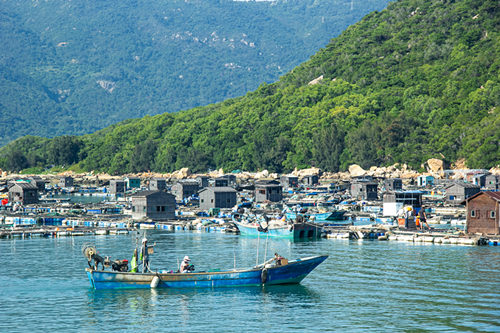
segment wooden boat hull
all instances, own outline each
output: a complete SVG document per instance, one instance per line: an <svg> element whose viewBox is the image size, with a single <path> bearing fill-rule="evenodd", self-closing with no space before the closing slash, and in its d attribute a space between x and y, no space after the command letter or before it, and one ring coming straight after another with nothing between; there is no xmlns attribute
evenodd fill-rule
<svg viewBox="0 0 500 333"><path fill-rule="evenodd" d="M311 238L319 238L321 235L321 226L310 223L295 223L292 225L287 225L280 227L270 227L267 232L263 232L258 230L258 226L244 223L236 222L235 220L235 224L239 230L241 235L250 236L254 236L280 238L284 238L296 240Z"/></svg>
<svg viewBox="0 0 500 333"><path fill-rule="evenodd" d="M150 288L154 278L159 277L157 288L204 288L227 287L236 287L270 285L289 284L298 284L316 267L324 261L329 256L317 256L291 261L287 265L262 268L263 267L240 270L190 273L138 273L106 271L97 271L87 268L86 271L91 284L94 289L116 289L139 288Z"/></svg>

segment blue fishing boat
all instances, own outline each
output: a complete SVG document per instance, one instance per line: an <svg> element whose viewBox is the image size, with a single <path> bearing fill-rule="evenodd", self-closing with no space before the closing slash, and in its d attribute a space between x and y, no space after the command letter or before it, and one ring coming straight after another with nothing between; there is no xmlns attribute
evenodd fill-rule
<svg viewBox="0 0 500 333"><path fill-rule="evenodd" d="M269 261L263 264L247 269L235 269L224 271L190 272L189 273L159 272L138 273L118 271L96 270L92 268L85 268L92 287L95 289L138 288L202 288L258 286L288 284L298 284L316 267L329 257L327 255L319 256L310 257L289 261L285 259L273 262Z"/></svg>
<svg viewBox="0 0 500 333"><path fill-rule="evenodd" d="M321 226L317 224L305 222L303 223L279 224L270 223L267 227L263 228L261 224L255 223L240 222L233 220L234 223L237 227L241 235L279 238L286 238L294 240L313 238L319 238L321 235Z"/></svg>

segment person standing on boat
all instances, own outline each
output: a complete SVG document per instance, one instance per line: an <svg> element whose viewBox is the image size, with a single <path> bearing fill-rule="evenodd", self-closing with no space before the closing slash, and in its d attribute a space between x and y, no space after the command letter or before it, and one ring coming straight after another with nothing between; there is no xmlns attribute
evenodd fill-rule
<svg viewBox="0 0 500 333"><path fill-rule="evenodd" d="M145 238L143 238L142 243L140 256L140 260L142 260L142 273L145 273L149 271L149 257L147 239Z"/></svg>

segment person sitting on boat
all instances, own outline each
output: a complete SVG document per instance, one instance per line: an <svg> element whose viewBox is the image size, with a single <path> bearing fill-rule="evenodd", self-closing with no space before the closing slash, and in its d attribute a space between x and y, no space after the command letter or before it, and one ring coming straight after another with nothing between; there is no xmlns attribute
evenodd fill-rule
<svg viewBox="0 0 500 333"><path fill-rule="evenodd" d="M194 265L191 265L190 262L191 261L189 257L187 256L185 256L181 264L180 268L180 272L183 273L187 273L193 271L194 271Z"/></svg>
<svg viewBox="0 0 500 333"><path fill-rule="evenodd" d="M284 259L284 257L282 257L277 253L273 254L275 255L273 259L276 263L277 267L278 266L282 265L282 259Z"/></svg>

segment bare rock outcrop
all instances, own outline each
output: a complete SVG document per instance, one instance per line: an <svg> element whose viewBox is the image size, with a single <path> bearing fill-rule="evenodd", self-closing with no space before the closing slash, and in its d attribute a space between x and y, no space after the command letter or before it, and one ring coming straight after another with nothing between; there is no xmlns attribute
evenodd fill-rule
<svg viewBox="0 0 500 333"><path fill-rule="evenodd" d="M317 78L309 82L308 85L314 85L319 83L323 80L324 76L322 75Z"/></svg>
<svg viewBox="0 0 500 333"><path fill-rule="evenodd" d="M317 175L319 175L321 174L321 170L319 168L314 167L305 169L298 170L296 167L292 173L292 175L296 176L300 178L301 177Z"/></svg>
<svg viewBox="0 0 500 333"><path fill-rule="evenodd" d="M348 170L351 177L356 177L363 176L367 174L367 171L363 169L363 168L356 164L354 164L349 166Z"/></svg>
<svg viewBox="0 0 500 333"><path fill-rule="evenodd" d="M173 172L171 176L172 178L181 179L188 178L191 174L191 172L189 168L180 168L182 169Z"/></svg>
<svg viewBox="0 0 500 333"><path fill-rule="evenodd" d="M444 163L442 160L434 158L430 158L432 159L427 160L426 165L427 163L427 170L430 172L439 172L444 170Z"/></svg>

